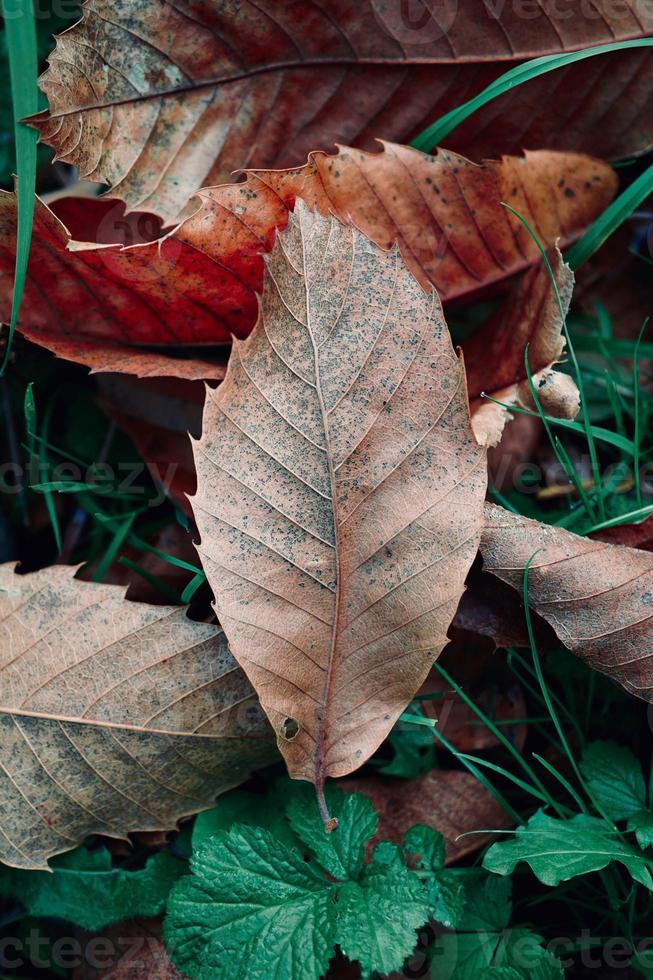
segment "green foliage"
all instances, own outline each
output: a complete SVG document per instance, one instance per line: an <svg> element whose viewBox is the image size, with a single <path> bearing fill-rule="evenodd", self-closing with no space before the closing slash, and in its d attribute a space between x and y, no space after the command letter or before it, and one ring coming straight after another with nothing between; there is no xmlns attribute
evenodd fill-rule
<svg viewBox="0 0 653 980"><path fill-rule="evenodd" d="M8 36L3 24L0 28L0 186L10 187L12 176L16 170L16 158L13 125L13 114L9 76L9 63ZM61 31L79 16L78 5L72 2L57 5L57 12L45 9L45 5L40 3L34 20L36 32L36 51L39 64L43 64L47 55L54 46L53 35ZM52 150L44 144L40 144L37 149L37 163L42 166L52 157ZM47 101L41 92L37 91L37 109L46 108Z"/></svg>
<svg viewBox="0 0 653 980"><path fill-rule="evenodd" d="M26 871L2 867L0 874L0 894L18 900L24 908L27 915L54 917L92 931L97 931L114 922L135 916L156 916L164 911L166 899L171 887L186 870L186 864L168 853L161 853L151 856L142 869L132 871L113 867L110 853L104 848L92 852L82 847L53 859L53 871Z"/></svg>
<svg viewBox="0 0 653 980"><path fill-rule="evenodd" d="M462 879L464 891L464 912L457 932L445 934L438 939L432 951L432 977L444 976L451 980L487 980L563 980L563 970L556 958L543 948L541 936L527 929L509 927L512 911L510 880L471 871Z"/></svg>
<svg viewBox="0 0 653 980"><path fill-rule="evenodd" d="M592 742L583 756L581 767L595 796L609 818L615 821L627 821L627 829L634 832L639 846L645 848L653 845L653 812L651 808L651 788L647 791L643 773L639 762L630 750L611 741Z"/></svg>
<svg viewBox="0 0 653 980"><path fill-rule="evenodd" d="M463 890L455 874L443 868L444 842L430 827L413 827L407 834L403 849L384 840L375 846L369 863L365 863L366 844L376 834L377 816L366 797L327 787L326 796L330 812L339 819L337 828L329 834L325 832L312 787L284 780L266 799L242 792L230 794L216 810L198 817L192 841L191 876L182 879L171 892L165 926L166 945L174 962L191 977L255 980L273 975L319 979L338 946L349 959L359 962L363 976L397 970L416 945L416 930L432 917L451 925L462 916Z"/></svg>
<svg viewBox="0 0 653 980"><path fill-rule="evenodd" d="M605 820L581 813L568 820L555 819L539 811L524 825L517 828L511 840L494 843L484 857L484 867L498 874L509 875L519 862L526 862L543 885L554 886L583 874L604 869L613 861L621 863L635 880L650 890L653 886L646 856L635 847L631 847Z"/></svg>
<svg viewBox="0 0 653 980"><path fill-rule="evenodd" d="M6 349L0 372L0 376L5 370L22 298L30 250L34 207L34 197L36 173L36 154L37 134L19 121L24 117L36 111L38 104L37 71L37 46L35 22L32 0L0 0L0 9L2 13L8 43L7 50L11 87L16 159L18 212L16 238L16 254L11 316Z"/></svg>
<svg viewBox="0 0 653 980"><path fill-rule="evenodd" d="M646 808L646 789L642 770L638 761L630 750L611 741L598 741L589 745L582 758L581 768L595 795L611 819L616 821L628 819Z"/></svg>
<svg viewBox="0 0 653 980"><path fill-rule="evenodd" d="M379 767L379 772L386 776L394 776L406 779L414 779L427 772L435 766L435 748L434 741L431 731L420 725L400 722L395 726L388 739L388 743L393 751L393 758Z"/></svg>

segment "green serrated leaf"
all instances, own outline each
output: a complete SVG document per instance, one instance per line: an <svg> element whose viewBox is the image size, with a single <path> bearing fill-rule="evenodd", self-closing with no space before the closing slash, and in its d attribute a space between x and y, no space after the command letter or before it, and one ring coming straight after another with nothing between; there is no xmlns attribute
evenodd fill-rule
<svg viewBox="0 0 653 980"><path fill-rule="evenodd" d="M482 976L482 980L523 980L523 974L511 967L492 967L484 972Z"/></svg>
<svg viewBox="0 0 653 980"><path fill-rule="evenodd" d="M399 868L401 869L405 868L405 862L402 850L399 846L391 842L383 840L374 846L372 853L371 862L378 867L385 869Z"/></svg>
<svg viewBox="0 0 653 980"><path fill-rule="evenodd" d="M361 883L351 881L339 888L336 916L336 939L343 952L349 959L359 961L363 978L375 971L384 975L400 969L405 959L412 953L417 941L416 931L427 921L429 909L424 890L419 879L404 868L393 867L389 869L373 865L365 869Z"/></svg>
<svg viewBox="0 0 653 980"><path fill-rule="evenodd" d="M448 928L457 928L463 920L465 909L465 891L463 882L458 874L453 871L442 870L436 874L431 881L427 883L427 895L430 907L430 916Z"/></svg>
<svg viewBox="0 0 653 980"><path fill-rule="evenodd" d="M580 875L603 869L614 860L625 866L634 880L651 889L653 884L644 855L628 844L603 820L580 813L569 820L551 818L539 810L525 826L517 827L513 839L494 843L486 853L483 864L486 869L501 875L509 875L518 863L525 861L543 884L554 886Z"/></svg>
<svg viewBox="0 0 653 980"><path fill-rule="evenodd" d="M219 821L250 814L253 801L251 794L234 794L219 816L204 817L194 835L191 874L180 881L171 892L164 928L165 943L173 961L188 977L206 980L265 980L269 977L298 977L315 980L325 972L338 944L345 955L360 962L362 976L399 969L416 946L416 930L426 922L431 912L430 901L419 873L406 868L402 849L387 841L377 844L370 864L362 865L366 842L376 831L376 814L366 797L327 789L330 810L339 820L339 827L328 836L324 830L312 789L296 783L285 787L295 846L290 846L263 827L237 823L228 830L216 829ZM273 795L278 802L276 792L259 801L260 813Z"/></svg>
<svg viewBox="0 0 653 980"><path fill-rule="evenodd" d="M612 741L598 741L591 744L582 756L581 769L593 792L611 819L616 820L628 819L646 807L646 787L640 763L630 750Z"/></svg>
<svg viewBox="0 0 653 980"><path fill-rule="evenodd" d="M327 833L318 809L314 788L306 784L299 784L287 807L287 815L291 828L304 845L308 847L326 871L338 880L356 878L362 868L366 843L376 832L377 818L371 803L364 795L354 793L344 794L333 786L327 786L325 794L330 814L338 819L338 825L332 832Z"/></svg>
<svg viewBox="0 0 653 980"><path fill-rule="evenodd" d="M430 976L434 979L445 976L448 980L479 980L480 977L484 977L492 962L500 937L499 933L478 931L467 933L447 933L439 937L433 948L432 955Z"/></svg>
<svg viewBox="0 0 653 980"><path fill-rule="evenodd" d="M298 846L298 841L288 825L283 807L277 804L274 792L265 796L240 790L235 790L219 797L216 807L199 814L194 823L192 835L192 848L196 851L204 841L220 831L228 831L236 824L242 824L264 828L289 846Z"/></svg>
<svg viewBox="0 0 653 980"><path fill-rule="evenodd" d="M414 857L416 867L424 869L435 870L442 868L445 858L445 844L443 835L427 825L417 824L408 829L404 837L404 848L406 852Z"/></svg>
<svg viewBox="0 0 653 980"><path fill-rule="evenodd" d="M379 767L379 772L385 775L412 780L434 768L436 763L435 744L432 733L429 729L413 724L400 724L391 733L387 740L394 752L392 760Z"/></svg>
<svg viewBox="0 0 653 980"><path fill-rule="evenodd" d="M514 969L526 980L562 980L564 972L559 961L543 947L543 937L527 929L519 928L514 928L504 931L495 953L494 966Z"/></svg>
<svg viewBox="0 0 653 980"><path fill-rule="evenodd" d="M186 863L167 853L156 854L149 858L144 868L134 871L112 868L111 856L105 848L92 852L82 847L54 859L52 872L42 871L26 871L4 867L0 873L0 893L22 902L28 915L54 917L91 931L98 931L112 923L135 916L157 916L164 911L167 897L173 885L187 870Z"/></svg>
<svg viewBox="0 0 653 980"><path fill-rule="evenodd" d="M174 963L187 975L207 980L218 976L224 980L250 980L265 976L298 976L316 980L326 971L333 948L333 923L328 911L333 889L315 866L262 828L241 825L214 835L201 844L191 859L192 875L179 881L170 894L164 932L167 949ZM279 964L290 967L286 973Z"/></svg>
<svg viewBox="0 0 653 980"><path fill-rule="evenodd" d="M563 980L564 972L559 960L544 948L542 937L529 930L517 928L494 932L484 931L451 933L440 936L434 948L431 975L434 979L444 977L448 980L475 980L489 978L495 980Z"/></svg>

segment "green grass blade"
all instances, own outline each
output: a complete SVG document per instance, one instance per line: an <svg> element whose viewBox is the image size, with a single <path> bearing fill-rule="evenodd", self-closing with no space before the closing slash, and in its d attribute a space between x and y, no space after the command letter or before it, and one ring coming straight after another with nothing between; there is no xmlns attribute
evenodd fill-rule
<svg viewBox="0 0 653 980"><path fill-rule="evenodd" d="M509 739L503 733L489 716L469 697L465 691L444 668L437 661L433 668L439 672L443 679L466 705L469 709L475 713L482 723L493 735L497 740L510 754L532 782L539 793L540 798L556 809L557 805L555 800L548 792L536 773Z"/></svg>
<svg viewBox="0 0 653 980"><path fill-rule="evenodd" d="M574 271L580 267L606 240L639 206L653 191L653 163L615 199L581 237L565 254L565 259Z"/></svg>
<svg viewBox="0 0 653 980"><path fill-rule="evenodd" d="M653 46L653 38L639 38L634 40L618 42L586 48L579 51L533 59L509 70L489 85L479 94L451 111L429 126L412 141L411 145L422 152L428 152L443 141L453 130L472 114L489 102L520 85L546 73L594 56L627 49Z"/></svg>
<svg viewBox="0 0 653 980"><path fill-rule="evenodd" d="M11 316L4 358L0 370L0 376L4 373L7 363L24 290L30 248L34 208L37 131L20 124L20 119L38 111L38 92L37 81L38 67L36 33L32 0L0 0L0 5L6 33L11 84L16 153L18 213L15 270Z"/></svg>
<svg viewBox="0 0 653 980"><path fill-rule="evenodd" d="M180 598L176 592L157 576L144 569L135 562L124 556L118 557L118 563L136 573L175 604L180 604Z"/></svg>
<svg viewBox="0 0 653 980"><path fill-rule="evenodd" d="M643 334L648 324L648 316L644 322L638 336L635 348L632 367L633 373L634 419L634 440L635 452L633 460L633 469L637 504L640 509L643 505L641 486L640 461L640 447L642 434L640 429L641 413L641 396L639 380L639 350Z"/></svg>
<svg viewBox="0 0 653 980"><path fill-rule="evenodd" d="M102 582L110 567L130 532L136 516L136 513L131 513L126 518L117 528L111 541L96 569L92 577L92 581L97 582Z"/></svg>
<svg viewBox="0 0 653 980"><path fill-rule="evenodd" d="M594 438L607 444L611 445L632 457L634 453L634 444L630 439L624 438L620 434L600 426L591 425L591 430ZM548 423L553 426L558 426L585 435L585 428L582 424L572 420L559 419L547 414L546 418ZM536 412L503 402L486 394L485 398L502 406L510 411L528 415L539 419L540 415Z"/></svg>
<svg viewBox="0 0 653 980"><path fill-rule="evenodd" d="M47 436L54 403L52 399L47 408L42 428L43 436L39 437L37 433L38 421L36 406L33 391L33 383L29 383L26 389L24 399L24 410L29 472L32 473L35 466L39 481L43 473L47 473L49 466L47 458ZM46 507L54 535L57 553L61 553L62 541L56 508L51 491L44 488L43 492ZM38 485L30 485L30 489L38 489ZM36 447L38 439L38 450Z"/></svg>
<svg viewBox="0 0 653 980"><path fill-rule="evenodd" d="M456 758L460 761L463 765L479 782L509 815L517 826L525 822L522 818L510 804L500 791L488 780L479 768L475 764L470 757L463 754L451 744L437 727L432 727L432 732L435 739L439 742Z"/></svg>
<svg viewBox="0 0 653 980"><path fill-rule="evenodd" d="M644 520L653 515L653 505L647 505L633 511L626 513L592 526L584 533L588 535L598 531L624 524L635 524L640 523Z"/></svg>

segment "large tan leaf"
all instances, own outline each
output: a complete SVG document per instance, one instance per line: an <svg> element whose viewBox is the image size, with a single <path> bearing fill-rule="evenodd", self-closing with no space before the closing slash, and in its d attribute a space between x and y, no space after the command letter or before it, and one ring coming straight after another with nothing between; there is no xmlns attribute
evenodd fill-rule
<svg viewBox="0 0 653 980"><path fill-rule="evenodd" d="M562 642L592 667L608 675L632 693L653 702L653 669L651 665L651 646L653 642L653 556L648 552L593 540L510 513L497 506L488 504L481 544L484 568L518 590L522 588L524 567L534 555L529 574L529 603L554 629Z"/></svg>
<svg viewBox="0 0 653 980"><path fill-rule="evenodd" d="M173 218L196 188L225 180L233 170L250 166L297 166L315 146L329 149L334 141L368 147L375 136L406 142L443 113L465 101L513 65L525 59L643 35L653 28L650 7L636 0L622 2L571 0L560 10L552 4L509 4L494 5L484 0L408 5L395 0L331 0L327 6L293 0L248 0L236 4L199 0L190 9L161 0L91 0L83 6L83 20L60 36L41 84L50 107L32 119L44 140L54 146L60 159L77 165L85 177L108 184L131 206ZM587 60L515 90L471 118L448 142L454 148L481 158L535 146L588 151L604 157L642 152L650 144L653 124L651 51L639 49ZM619 113L605 110L619 101Z"/></svg>
<svg viewBox="0 0 653 980"><path fill-rule="evenodd" d="M235 344L225 381L215 392L207 390L202 439L194 444L198 490L191 502L202 537L200 553L232 651L250 677L273 724L291 775L321 784L326 776L341 776L357 768L375 750L422 681L442 648L478 543L486 478L485 456L471 433L462 365L455 356L435 292L425 293L402 264L398 251L383 252L354 230L299 206L269 258L258 325L248 340Z"/></svg>
<svg viewBox="0 0 653 980"><path fill-rule="evenodd" d="M243 781L252 769L269 761L274 755L271 734L248 681L230 655L223 633L213 626L188 620L183 609L126 602L123 588L72 580L70 567L58 566L23 576L15 574L11 564L0 567L0 804L1 810L0 861L13 867L46 868L48 857L76 846L90 833L124 836L127 832L173 827L179 818L210 806L216 794Z"/></svg>
<svg viewBox="0 0 653 980"><path fill-rule="evenodd" d="M245 182L203 190L197 213L160 240L148 241L146 235L157 230L149 215L133 216L130 226L121 204L112 201L60 200L52 206L76 236L85 233L90 241L74 241L58 218L37 200L28 276L18 327L27 337L60 355L100 370L194 378L221 378L221 363L171 358L179 348L230 342L232 333L244 337L253 329L263 274L262 253L271 248L277 228L283 228L298 196L325 214L332 212L353 223L381 247L398 242L404 261L423 285L433 282L445 302L531 267L540 255L527 231L500 204L504 200L517 209L546 245L573 240L608 204L617 186L615 173L603 163L584 156L540 151L479 166L443 150L433 158L406 147L386 143L381 153L364 153L343 148L335 155L314 152L305 166L292 171L250 173ZM8 322L15 261L16 197L0 193L0 318Z"/></svg>

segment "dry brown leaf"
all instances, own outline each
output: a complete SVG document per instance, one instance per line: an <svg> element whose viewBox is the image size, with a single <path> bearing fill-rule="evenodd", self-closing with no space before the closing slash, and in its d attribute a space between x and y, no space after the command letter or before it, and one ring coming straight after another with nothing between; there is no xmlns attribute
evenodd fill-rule
<svg viewBox="0 0 653 980"><path fill-rule="evenodd" d="M26 575L16 575L11 564L0 566L1 661L0 678L1 810L0 861L16 868L47 868L48 857L74 847L94 832L122 838L130 831L172 828L180 817L209 807L217 794L243 781L253 769L274 758L272 736L248 681L231 656L224 635L213 626L188 620L183 609L126 602L123 587L75 581L70 567L58 566Z"/></svg>
<svg viewBox="0 0 653 980"><path fill-rule="evenodd" d="M215 392L207 390L202 437L194 446L199 491L191 501L202 540L198 549L216 598L216 609L235 655L251 679L272 722L291 775L321 784L326 776L342 776L360 766L385 737L442 648L478 543L486 481L485 454L474 441L469 421L463 369L453 351L436 293L425 294L404 266L397 251L383 252L354 230L300 206L269 257L259 322L249 339L235 345L225 381Z"/></svg>
<svg viewBox="0 0 653 980"><path fill-rule="evenodd" d="M93 945L93 935L88 935L89 942L83 944L82 948L92 962L85 962L74 971L72 980L184 980L183 975L177 970L168 957L161 935L161 925L159 920L140 917L112 925L103 931L98 956Z"/></svg>
<svg viewBox="0 0 653 980"><path fill-rule="evenodd" d="M289 0L259 0L227 5L215 0L196 2L190 11L162 0L90 0L82 8L83 20L60 36L41 82L50 108L31 119L45 141L55 147L58 158L79 167L82 175L107 184L134 209L147 209L172 219L199 186L224 181L234 170L254 165L269 167L297 166L316 145L330 148L335 141L369 147L377 135L405 143L443 113L461 104L515 64L529 58L645 35L653 29L653 16L645 3L629 0L617 5L600 0L589 7L581 0L570 0L561 11L551 4L534 4L525 17L519 4L502 4L499 12L483 0L433 5L422 3L417 11L383 0L330 0L328 7ZM587 151L603 157L625 157L649 147L653 133L652 52L643 48L591 58L520 87L475 114L448 138L448 145L478 158L535 146ZM606 113L619 100L626 109Z"/></svg>
<svg viewBox="0 0 653 980"><path fill-rule="evenodd" d="M487 637L493 641L495 647L515 647L528 646L528 637L519 598L511 589L487 575L473 575L467 582L467 587L461 598L454 620L454 627L465 632Z"/></svg>
<svg viewBox="0 0 653 980"><path fill-rule="evenodd" d="M500 443L488 450L488 458L489 483L500 491L510 490L523 486L524 468L537 458L538 450L544 434L544 426L540 419L523 413L516 413L504 431Z"/></svg>
<svg viewBox="0 0 653 980"><path fill-rule="evenodd" d="M512 826L511 819L495 799L470 773L454 770L433 770L411 781L370 778L356 778L343 781L342 788L348 791L362 793L371 800L378 814L378 829L372 843L382 839L401 844L405 832L416 823L425 824L432 827L444 836L446 848L446 864L451 864L485 846L492 838L491 833L483 834L478 830L501 830Z"/></svg>
<svg viewBox="0 0 653 980"><path fill-rule="evenodd" d="M488 503L481 543L484 568L516 589L522 589L525 565L533 557L529 573L529 603L553 628L562 642L590 666L606 674L638 697L653 702L653 675L650 650L653 639L653 556L648 552L600 542L514 514Z"/></svg>
<svg viewBox="0 0 653 980"><path fill-rule="evenodd" d="M216 342L215 316L210 306L220 293L221 285L215 262L196 253L189 254L178 242L168 239L127 247L71 241L68 231L52 211L37 198L26 286L18 328L29 340L47 348L57 356L80 363L96 371L119 371L143 377L172 375L190 379L220 379L224 373L224 364L199 358L181 360L172 356L179 348ZM0 190L0 321L9 322L14 274L17 212L15 195Z"/></svg>
<svg viewBox="0 0 653 980"><path fill-rule="evenodd" d="M398 242L404 261L424 286L432 282L445 302L529 268L540 256L529 234L499 202L508 201L528 222L543 243L573 240L608 204L617 186L614 173L606 164L583 156L542 151L479 166L442 150L433 158L406 147L386 144L380 153L363 153L343 147L337 155L313 153L305 166L291 171L250 173L245 182L203 190L197 213L157 242L149 239L160 230L151 215L126 215L120 202L66 199L56 202L54 215L37 200L30 265L18 328L32 340L62 356L98 370L130 372L141 376L172 375L187 378L222 378L223 366L215 360L182 360L169 357L183 347L230 343L232 334L245 338L254 326L263 275L263 253L271 248L276 230L284 226L298 196L321 211L351 222L383 248ZM15 262L16 203L14 195L0 193L0 318L8 321ZM73 241L57 215L70 224L73 235L89 239Z"/></svg>
<svg viewBox="0 0 653 980"><path fill-rule="evenodd" d="M429 699L420 701L421 714L437 722L435 727L459 752L474 752L498 746L499 742L489 726L480 721L478 715L473 711L453 688L449 686L437 670L433 669L420 689L418 696L431 695ZM518 685L513 684L509 689L498 690L493 686L472 695L474 701L488 717L501 724L514 722L525 717L526 707L522 692ZM511 725L506 733L521 752L526 737L527 731L525 724Z"/></svg>
<svg viewBox="0 0 653 980"><path fill-rule="evenodd" d="M640 523L636 524L620 524L591 534L591 538L613 544L621 545L653 552L653 517L650 517Z"/></svg>
<svg viewBox="0 0 653 980"><path fill-rule="evenodd" d="M559 310L566 316L570 305L574 280L573 274L556 247L550 260L560 299L560 306L547 268L542 262L529 270L514 286L504 304L463 345L474 432L480 444L494 447L500 441L506 422L510 417L508 409L483 399L482 395L488 395L507 406L520 405L535 410L525 365L525 352L528 347L528 364L543 410L554 417L573 418L579 410L579 395L573 379L552 369L554 364L561 359L564 347L563 322Z"/></svg>
<svg viewBox="0 0 653 980"><path fill-rule="evenodd" d="M189 435L198 436L201 432L202 407L204 400L204 387L201 382L175 378L134 379L127 376L106 372L98 379L99 403L104 413L128 434L147 466L154 482L179 508L190 516L191 512L188 496L196 490L195 467Z"/></svg>

